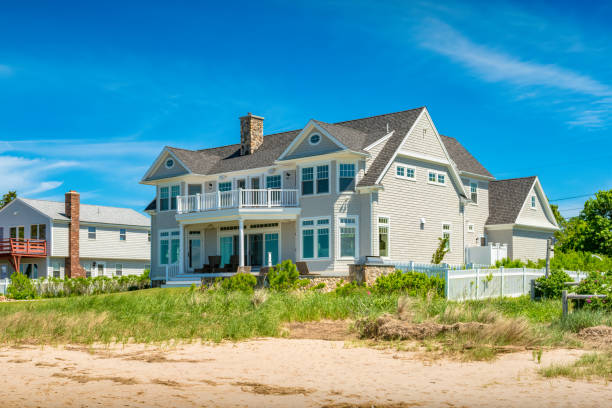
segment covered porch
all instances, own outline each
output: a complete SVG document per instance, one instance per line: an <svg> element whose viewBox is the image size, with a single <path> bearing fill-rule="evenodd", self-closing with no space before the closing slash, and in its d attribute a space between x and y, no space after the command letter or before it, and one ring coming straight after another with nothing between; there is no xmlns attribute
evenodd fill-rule
<svg viewBox="0 0 612 408"><path fill-rule="evenodd" d="M296 220L299 215L299 208L278 210L275 214L252 213L248 214L229 214L218 217L204 217L200 214L177 214L178 230L161 232L159 244L161 256L160 268L152 272L152 279L177 282L199 282L202 277L227 276L239 272L259 273L262 267L275 265L285 259L296 259Z"/></svg>

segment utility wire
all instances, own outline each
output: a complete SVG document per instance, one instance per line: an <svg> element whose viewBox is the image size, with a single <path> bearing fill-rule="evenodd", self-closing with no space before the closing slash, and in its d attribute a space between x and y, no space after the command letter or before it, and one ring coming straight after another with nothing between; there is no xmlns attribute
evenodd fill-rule
<svg viewBox="0 0 612 408"><path fill-rule="evenodd" d="M589 197L595 194L596 193L590 193L592 194L577 195L579 196L566 197L550 200L549 201L549 202L553 202L566 200L578 198Z"/></svg>

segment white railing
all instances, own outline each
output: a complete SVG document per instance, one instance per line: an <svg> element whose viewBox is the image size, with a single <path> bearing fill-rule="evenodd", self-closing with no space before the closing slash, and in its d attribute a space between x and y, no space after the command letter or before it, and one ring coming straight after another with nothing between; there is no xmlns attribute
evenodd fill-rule
<svg viewBox="0 0 612 408"><path fill-rule="evenodd" d="M239 189L241 190L219 191L213 193L199 194L187 196L179 196L177 199L177 210L178 214L185 213L211 211L222 209L235 208L261 208L284 207L297 207L299 204L299 196L297 190L280 189Z"/></svg>
<svg viewBox="0 0 612 408"><path fill-rule="evenodd" d="M165 265L165 278L166 282L176 277L179 272L179 264L171 264L169 265Z"/></svg>

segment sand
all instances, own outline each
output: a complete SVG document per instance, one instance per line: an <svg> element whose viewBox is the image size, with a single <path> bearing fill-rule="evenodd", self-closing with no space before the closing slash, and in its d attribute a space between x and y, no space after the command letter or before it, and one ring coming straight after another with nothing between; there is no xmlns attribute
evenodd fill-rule
<svg viewBox="0 0 612 408"><path fill-rule="evenodd" d="M424 361L420 355L413 352L355 347L340 341L293 339L260 339L252 341L214 345L190 344L161 349L154 346L134 345L105 347L61 346L36 346L0 347L0 399L3 407L73 407L94 406L117 407L199 407L204 406L227 407L347 407L351 406L402 407L421 406L446 407L487 407L518 406L522 408L558 406L569 407L607 407L612 394L612 385L601 382L572 381L564 379L543 379L536 372L539 366L532 358L532 352L505 354L493 362ZM572 361L583 352L578 350L544 351L541 364Z"/></svg>

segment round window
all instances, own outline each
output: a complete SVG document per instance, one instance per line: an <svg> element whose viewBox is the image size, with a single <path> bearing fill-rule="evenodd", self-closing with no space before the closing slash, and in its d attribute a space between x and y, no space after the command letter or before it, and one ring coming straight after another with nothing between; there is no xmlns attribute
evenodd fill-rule
<svg viewBox="0 0 612 408"><path fill-rule="evenodd" d="M309 141L311 145L315 145L319 143L321 139L320 135L318 134L313 134L312 136L311 134Z"/></svg>
<svg viewBox="0 0 612 408"><path fill-rule="evenodd" d="M173 159L169 159L165 162L165 166L168 168L172 168L174 165L174 161Z"/></svg>

